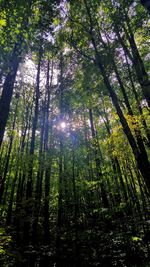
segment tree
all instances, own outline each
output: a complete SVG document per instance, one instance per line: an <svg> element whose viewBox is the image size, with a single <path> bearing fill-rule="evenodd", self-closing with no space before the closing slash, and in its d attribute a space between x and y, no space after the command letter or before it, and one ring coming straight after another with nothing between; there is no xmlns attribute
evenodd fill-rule
<svg viewBox="0 0 150 267"><path fill-rule="evenodd" d="M149 260L149 192L150 188L149 175L150 170L149 159L149 108L148 104L149 72L149 51L147 36L148 30L146 13L138 1L109 0L103 1L94 0L70 1L26 1L11 1L6 3L2 0L0 16L0 60L0 87L2 106L6 105L4 90L7 79L11 82L5 91L9 94L7 117L4 111L5 125L5 135L0 150L0 213L1 217L0 228L0 265L5 266L86 266L129 266L143 267ZM15 72L10 72L10 64Z"/></svg>

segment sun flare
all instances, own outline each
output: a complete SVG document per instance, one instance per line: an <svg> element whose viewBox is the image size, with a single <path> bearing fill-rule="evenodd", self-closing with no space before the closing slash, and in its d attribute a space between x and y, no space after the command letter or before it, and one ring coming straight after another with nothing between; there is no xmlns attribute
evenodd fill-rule
<svg viewBox="0 0 150 267"><path fill-rule="evenodd" d="M61 128L64 129L66 128L66 123L65 122L61 122L60 125Z"/></svg>

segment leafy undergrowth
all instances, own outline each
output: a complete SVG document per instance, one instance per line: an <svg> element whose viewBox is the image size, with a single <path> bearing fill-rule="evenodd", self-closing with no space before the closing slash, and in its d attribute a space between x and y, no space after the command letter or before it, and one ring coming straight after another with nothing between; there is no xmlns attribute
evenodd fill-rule
<svg viewBox="0 0 150 267"><path fill-rule="evenodd" d="M51 235L51 239L49 245L43 245L41 241L35 245L22 246L24 245L17 246L15 242L15 234L13 234L14 240L12 241L11 237L1 228L1 253L0 266L7 267L51 267L77 267L75 266L88 267L96 266L105 267L150 267L149 260L149 250L148 241L146 245L144 238L144 234L140 227L140 221L136 221L136 228L135 225L135 220L129 216L128 217L112 221L108 216L102 218L97 216L97 218L89 218L83 223L80 222L76 229L73 224L68 227L63 227L60 239L59 248L56 249L56 236Z"/></svg>
<svg viewBox="0 0 150 267"><path fill-rule="evenodd" d="M10 234L8 234L8 232L4 229L6 228L0 227L0 266L6 266L4 267L10 266L9 263L10 263L9 261L12 255L9 252L9 248L13 245L12 242L12 238Z"/></svg>

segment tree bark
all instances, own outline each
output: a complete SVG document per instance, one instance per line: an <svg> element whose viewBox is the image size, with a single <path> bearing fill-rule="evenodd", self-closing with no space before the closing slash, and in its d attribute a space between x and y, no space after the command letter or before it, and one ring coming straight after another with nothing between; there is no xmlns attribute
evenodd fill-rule
<svg viewBox="0 0 150 267"><path fill-rule="evenodd" d="M10 62L10 67L4 83L3 88L3 89L0 101L0 148L3 141L5 130L9 114L10 109L10 105L13 93L14 85L16 78L17 71L19 66L19 64L21 61L21 42L19 42L15 44L14 48Z"/></svg>
<svg viewBox="0 0 150 267"><path fill-rule="evenodd" d="M7 156L6 161L4 172L3 177L0 184L0 203L1 203L3 195L4 190L4 186L8 170L10 157L12 149L13 142L14 138L14 136L13 131L12 134L10 138L10 140L8 152ZM13 130L14 132L16 121L17 111L18 107L18 103L19 97L18 99L17 97L16 102L17 100L14 114L14 118L12 128L12 132Z"/></svg>
<svg viewBox="0 0 150 267"><path fill-rule="evenodd" d="M100 156L99 151L100 151L98 142L94 126L93 115L92 109L89 109L89 115L91 128L92 136L94 144L95 161L96 169L97 178L100 182L100 186L101 192L102 202L105 208L108 208L109 206L108 198L107 196L106 189L104 183L102 179L103 179L101 168Z"/></svg>
<svg viewBox="0 0 150 267"><path fill-rule="evenodd" d="M39 53L37 74L36 81L35 100L34 115L32 125L32 133L30 147L29 156L30 154L30 160L28 169L28 173L26 189L26 199L27 203L25 207L25 214L24 233L24 240L25 244L28 244L29 242L29 234L30 230L31 216L33 208L32 204L33 186L33 168L34 160L35 142L35 138L38 120L39 114L39 107L40 87L40 80L41 64L42 52L40 47Z"/></svg>
<svg viewBox="0 0 150 267"><path fill-rule="evenodd" d="M49 125L50 124L49 117L49 112L51 97L51 90L53 74L53 63L52 61L51 72L51 82L49 78L50 72L50 63L48 59L47 74L47 81L46 85L47 93L47 101L45 119L45 127L44 144L45 158L46 162L45 173L45 181L44 202L44 242L45 244L49 244L50 240L50 234L49 215L49 199L50 187L50 183L51 169L52 159L49 155L49 146L48 148L49 140L49 130L51 133L51 129ZM51 143L50 145L50 151L51 149ZM49 161L49 165L48 163Z"/></svg>
<svg viewBox="0 0 150 267"><path fill-rule="evenodd" d="M126 34L129 41L133 57L133 62L137 75L139 83L140 83L143 94L147 102L149 107L150 107L150 80L147 73L142 59L139 53L135 40L134 35L131 28L130 23L130 21L128 16L126 13L126 21L128 28L128 33L126 30Z"/></svg>

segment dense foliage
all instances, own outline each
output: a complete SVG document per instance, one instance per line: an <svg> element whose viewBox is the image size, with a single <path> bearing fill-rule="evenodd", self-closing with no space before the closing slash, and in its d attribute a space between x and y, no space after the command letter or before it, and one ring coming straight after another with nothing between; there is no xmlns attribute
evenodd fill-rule
<svg viewBox="0 0 150 267"><path fill-rule="evenodd" d="M78 266L125 267L148 267L150 252L149 246L150 238L150 121L149 35L149 26L148 13L138 0L133 1L115 0L72 0L68 1L42 0L0 0L0 188L0 266L21 266L28 267L41 266L74 267Z"/></svg>

